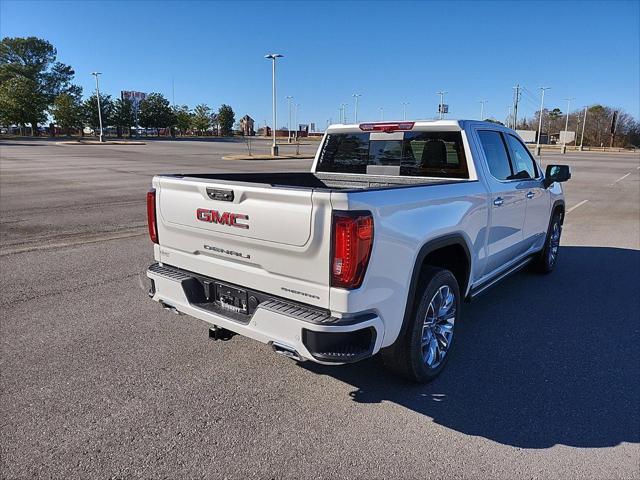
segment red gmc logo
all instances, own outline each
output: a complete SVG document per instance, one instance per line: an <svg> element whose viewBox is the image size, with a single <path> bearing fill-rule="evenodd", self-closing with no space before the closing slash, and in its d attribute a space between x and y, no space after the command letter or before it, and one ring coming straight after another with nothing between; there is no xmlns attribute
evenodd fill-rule
<svg viewBox="0 0 640 480"><path fill-rule="evenodd" d="M210 223L226 225L232 227L245 229L249 229L249 225L244 223L238 223L239 220L248 220L249 219L248 215L228 212L220 212L215 210L203 209L197 209L196 216L197 220Z"/></svg>

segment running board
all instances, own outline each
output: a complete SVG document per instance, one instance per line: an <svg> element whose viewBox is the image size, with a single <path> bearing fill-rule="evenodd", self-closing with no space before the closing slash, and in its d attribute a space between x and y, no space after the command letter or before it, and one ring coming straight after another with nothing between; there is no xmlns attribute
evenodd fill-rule
<svg viewBox="0 0 640 480"><path fill-rule="evenodd" d="M533 257L527 257L519 262L496 277L481 285L471 290L469 297L470 300L475 298L483 293L507 277L519 271L527 265L533 260Z"/></svg>

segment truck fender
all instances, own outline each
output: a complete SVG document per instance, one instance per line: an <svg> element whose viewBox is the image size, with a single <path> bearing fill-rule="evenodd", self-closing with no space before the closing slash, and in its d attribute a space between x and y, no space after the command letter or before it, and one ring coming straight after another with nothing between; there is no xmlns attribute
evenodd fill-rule
<svg viewBox="0 0 640 480"><path fill-rule="evenodd" d="M471 259L470 250L464 237L460 234L449 234L429 241L422 246L417 254L410 281L402 324L400 331L396 340L406 333L411 317L414 308L416 291L424 259L432 252L441 248L454 245L458 245L462 247L466 255L469 268L466 276L470 276L471 268ZM461 294L466 295L466 291L462 291L467 289L469 284L469 278L467 278L467 286L461 286Z"/></svg>

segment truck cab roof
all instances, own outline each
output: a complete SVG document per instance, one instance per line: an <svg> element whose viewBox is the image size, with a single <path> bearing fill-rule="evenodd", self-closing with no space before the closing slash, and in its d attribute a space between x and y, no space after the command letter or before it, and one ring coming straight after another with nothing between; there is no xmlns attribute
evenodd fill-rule
<svg viewBox="0 0 640 480"><path fill-rule="evenodd" d="M327 133L362 131L409 131L432 130L457 131L464 130L470 124L483 124L494 129L510 129L500 124L491 122L468 119L440 119L436 120L395 120L383 121L363 122L348 124L332 124L327 129ZM388 125L388 129L384 128Z"/></svg>

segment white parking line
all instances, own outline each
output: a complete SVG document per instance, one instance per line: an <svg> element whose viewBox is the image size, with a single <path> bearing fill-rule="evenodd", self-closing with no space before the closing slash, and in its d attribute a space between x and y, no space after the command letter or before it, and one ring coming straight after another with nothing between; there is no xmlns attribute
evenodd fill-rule
<svg viewBox="0 0 640 480"><path fill-rule="evenodd" d="M615 185L613 184L617 183L622 180L629 176L632 173L627 173L621 177L613 182L611 185Z"/></svg>
<svg viewBox="0 0 640 480"><path fill-rule="evenodd" d="M567 213L569 213L576 209L577 208L587 203L590 200L584 200L580 202L567 210Z"/></svg>

